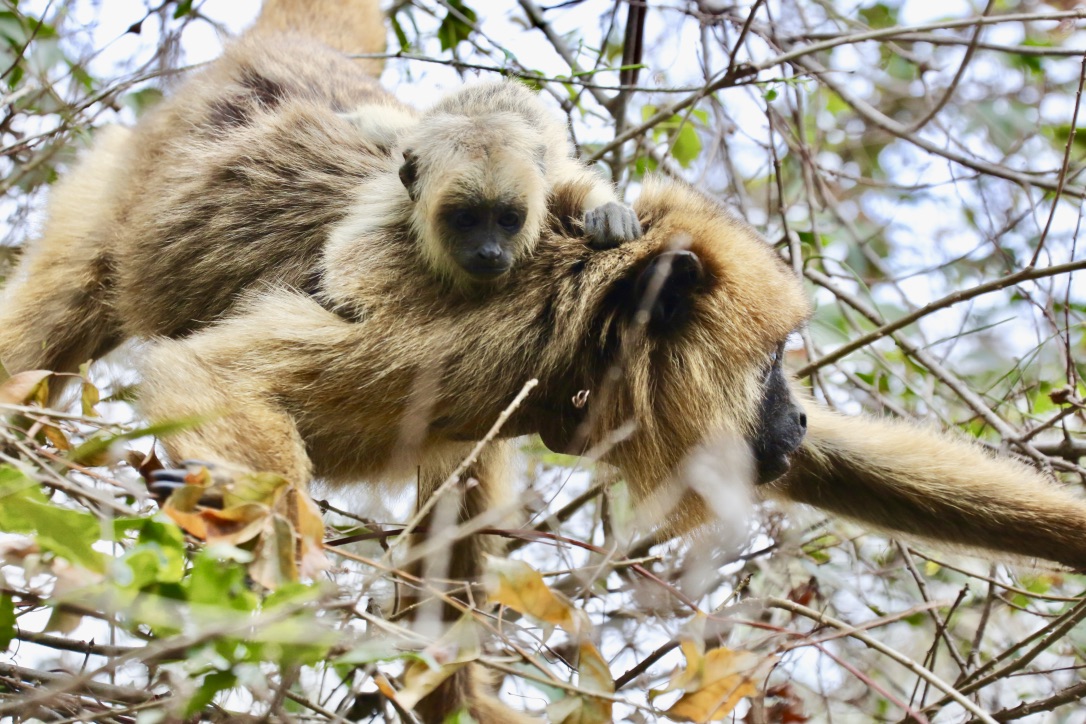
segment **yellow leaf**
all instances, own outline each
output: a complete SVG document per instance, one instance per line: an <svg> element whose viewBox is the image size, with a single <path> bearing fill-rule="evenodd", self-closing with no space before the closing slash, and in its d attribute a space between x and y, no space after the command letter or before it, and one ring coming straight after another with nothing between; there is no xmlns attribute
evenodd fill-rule
<svg viewBox="0 0 1086 724"><path fill-rule="evenodd" d="M590 642L586 641L580 645L579 660L579 687L586 690L609 694L613 694L615 690L614 680L607 664L596 647Z"/></svg>
<svg viewBox="0 0 1086 724"><path fill-rule="evenodd" d="M50 424L44 424L41 429L47 440L55 446L58 450L65 451L71 450L72 446L61 429Z"/></svg>
<svg viewBox="0 0 1086 724"><path fill-rule="evenodd" d="M298 539L298 563L300 575L311 578L332 565L324 553L324 523L318 506L307 493L292 486L281 498L281 504L276 508L293 523Z"/></svg>
<svg viewBox="0 0 1086 724"><path fill-rule="evenodd" d="M488 592L491 600L509 607L544 623L560 626L572 635L577 635L589 627L584 613L575 609L565 597L548 588L538 571L521 561L490 557L488 565Z"/></svg>
<svg viewBox="0 0 1086 724"><path fill-rule="evenodd" d="M698 643L684 641L682 647L687 659L687 669L675 674L667 690L682 688L685 694L665 713L674 721L706 722L722 720L729 715L741 700L758 692L760 683L776 661L776 657L768 657L746 651L734 651L723 647L711 650L702 655Z"/></svg>
<svg viewBox="0 0 1086 724"><path fill-rule="evenodd" d="M89 381L89 371L90 363L88 362L79 366L79 372L83 379L81 390L81 408L82 414L86 417L96 417L98 414L94 407L100 400L100 393L96 386Z"/></svg>
<svg viewBox="0 0 1086 724"><path fill-rule="evenodd" d="M230 506L245 503L260 503L270 506L275 505L281 495L292 487L291 483L281 476L269 473L247 473L229 481L224 485L223 497L225 506Z"/></svg>
<svg viewBox="0 0 1086 724"><path fill-rule="evenodd" d="M14 374L0 385L0 403L19 405L28 404L34 401L43 402L47 395L47 379L53 373L45 370L29 370Z"/></svg>
<svg viewBox="0 0 1086 724"><path fill-rule="evenodd" d="M613 701L606 698L582 695L566 697L552 707L548 707L548 714L552 720L561 724L608 724L613 721ZM581 689L609 695L614 693L614 681L607 664L593 644L586 641L580 647L578 674L578 684Z"/></svg>

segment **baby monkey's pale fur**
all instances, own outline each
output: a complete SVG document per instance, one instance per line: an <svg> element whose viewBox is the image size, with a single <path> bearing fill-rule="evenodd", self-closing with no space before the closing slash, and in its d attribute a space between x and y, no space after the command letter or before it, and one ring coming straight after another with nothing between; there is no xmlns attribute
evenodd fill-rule
<svg viewBox="0 0 1086 724"><path fill-rule="evenodd" d="M594 248L607 248L641 236L640 224L632 210L618 202L612 185L574 157L565 123L537 95L518 81L498 80L471 84L451 93L422 115L393 110L386 106L364 106L344 115L370 138L405 157L396 179L385 173L368 180L358 196L362 199L347 236L357 238L380 228L408 223L430 268L454 286L472 288L480 282L480 275L471 273L471 263L482 242L484 220L501 221L504 214L512 224L490 223L496 239L491 248L498 257L483 269L498 277L532 253L542 233L551 199L568 197L571 189L587 188L578 208L568 209L574 227L580 223ZM468 220L466 229L457 220Z"/></svg>
<svg viewBox="0 0 1086 724"><path fill-rule="evenodd" d="M537 433L555 449L595 447L620 471L639 499L675 499L668 511L647 506L671 530L690 529L711 518L705 504L683 481L684 462L711 439L750 440L775 353L810 313L803 286L754 230L687 185L649 178L636 205L645 235L607 251L592 250L566 223L599 185L591 179L553 196L535 250L483 295L457 294L433 282L433 274L408 224L374 225L364 190L376 176L397 184L402 158L343 116L373 103L410 114L355 64L327 46L343 42L340 30L375 10L372 0L322 1L323 23L307 22L305 35L272 31L290 26L291 8L309 18L309 0L271 1L278 27L263 20L133 130L109 132L54 191L42 237L29 248L0 305L0 358L11 371L40 368L71 371L130 337L148 338L140 405L153 421L202 416L206 422L162 441L170 457L278 473L304 485L315 477L337 485L417 482L422 501L445 480L532 376L540 382L502 429L503 436ZM844 417L807 400L807 436L782 477L757 489L764 495L810 503L885 530L1086 569L1086 504L1027 465L991 455L976 444L903 422ZM417 706L423 721L440 721L463 706L482 724L519 720L483 691L477 668L467 665ZM463 521L510 498L505 463L512 447L499 439L464 473L459 512ZM636 282L677 247L702 269L696 284L667 286L648 308ZM477 582L494 538L475 534L450 545L448 578ZM653 327L645 318L674 321Z"/></svg>

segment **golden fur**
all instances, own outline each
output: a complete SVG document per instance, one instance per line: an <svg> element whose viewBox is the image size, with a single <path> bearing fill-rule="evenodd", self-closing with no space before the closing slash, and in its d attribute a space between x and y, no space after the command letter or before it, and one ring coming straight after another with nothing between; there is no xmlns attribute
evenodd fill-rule
<svg viewBox="0 0 1086 724"><path fill-rule="evenodd" d="M540 383L503 429L503 436L537 433L552 447L598 446L642 498L673 498L665 526L688 529L709 517L705 503L685 486L678 473L690 453L718 436L747 441L755 429L767 364L781 343L809 314L800 282L751 228L687 185L650 178L636 207L645 236L606 251L591 250L567 221L597 187L590 181L552 195L536 249L479 297L451 294L435 285L419 246L404 224L373 225L362 190L372 178L393 176L401 161L361 130L351 110L375 104L399 107L363 70L326 45L351 41L322 35L373 7L370 0L321 3L321 20L303 35L273 32L312 4L281 1L248 34L133 131L111 130L55 190L48 221L9 285L0 314L0 358L12 371L35 368L71 369L134 335L154 339L145 360L141 406L155 420L210 414L208 422L163 441L170 455L277 473L303 484L316 477L337 484L419 481L422 500L440 484L531 377ZM758 490L831 510L889 530L1086 568L1086 505L1021 463L993 457L976 445L902 423L844 418L807 401L808 435L785 477ZM706 273L698 288L670 290L688 313L669 329L648 325L637 281L654 260L678 247L696 255ZM480 723L512 721L514 716L483 695L475 671L465 667L418 706L430 721L466 705ZM498 505L510 495L504 468L509 446L498 440L465 474L479 482L460 491L462 520ZM482 536L456 542L448 576L477 581L489 540ZM582 390L592 391L584 407L572 402Z"/></svg>

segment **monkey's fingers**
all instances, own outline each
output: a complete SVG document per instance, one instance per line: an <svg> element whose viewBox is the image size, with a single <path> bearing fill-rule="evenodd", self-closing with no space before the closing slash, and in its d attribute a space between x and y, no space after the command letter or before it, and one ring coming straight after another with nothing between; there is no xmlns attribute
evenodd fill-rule
<svg viewBox="0 0 1086 724"><path fill-rule="evenodd" d="M641 237L642 231L638 217L632 208L618 202L608 202L585 213L584 224L590 247L598 249L607 249Z"/></svg>
<svg viewBox="0 0 1086 724"><path fill-rule="evenodd" d="M147 489L161 507L173 492L190 484L189 480L193 472L191 467L184 468L164 468L153 471L147 480ZM222 508L222 496L215 491L210 491L201 497L198 503L207 507ZM210 464L197 461L183 461L182 464L204 467L210 467Z"/></svg>

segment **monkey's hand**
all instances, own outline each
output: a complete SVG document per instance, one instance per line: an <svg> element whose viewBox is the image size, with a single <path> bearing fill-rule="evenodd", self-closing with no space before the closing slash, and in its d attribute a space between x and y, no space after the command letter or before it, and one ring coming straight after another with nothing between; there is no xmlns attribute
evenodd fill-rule
<svg viewBox="0 0 1086 724"><path fill-rule="evenodd" d="M632 208L621 203L612 201L587 211L584 218L584 225L591 247L597 249L607 249L641 237L642 231L639 220Z"/></svg>

